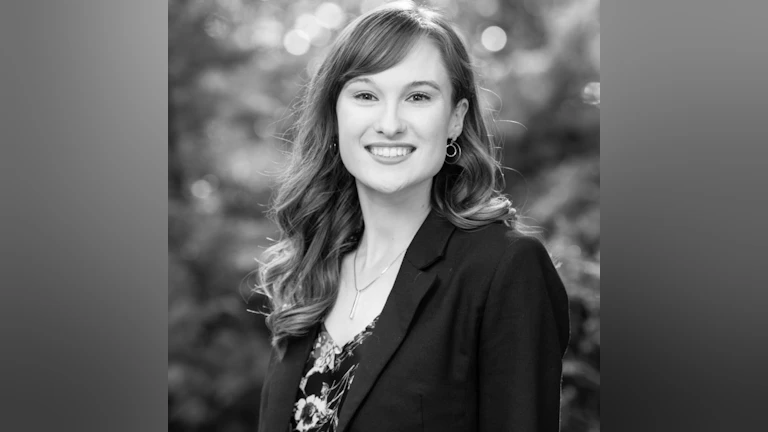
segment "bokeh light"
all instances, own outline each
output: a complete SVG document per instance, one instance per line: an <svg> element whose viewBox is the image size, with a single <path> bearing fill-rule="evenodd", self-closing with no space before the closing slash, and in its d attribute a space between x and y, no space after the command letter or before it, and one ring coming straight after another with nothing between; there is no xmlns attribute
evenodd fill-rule
<svg viewBox="0 0 768 432"><path fill-rule="evenodd" d="M222 19L216 16L212 15L207 17L204 24L204 29L207 34L212 38L217 39L221 39L227 36L229 31L229 27L227 23Z"/></svg>
<svg viewBox="0 0 768 432"><path fill-rule="evenodd" d="M330 40L330 31L320 23L316 16L308 13L306 13L301 15L296 19L295 28L305 33L308 37L312 45L317 46L325 46Z"/></svg>
<svg viewBox="0 0 768 432"><path fill-rule="evenodd" d="M208 198L209 195L213 192L213 188L211 184L207 180L203 179L196 180L191 186L191 191L193 195L197 198L202 199Z"/></svg>
<svg viewBox="0 0 768 432"><path fill-rule="evenodd" d="M322 47L326 45L330 42L331 38L331 31L325 28L321 28L317 35L311 39L311 45L318 47Z"/></svg>
<svg viewBox="0 0 768 432"><path fill-rule="evenodd" d="M263 19L253 23L251 38L252 42L255 46L259 46L267 48L274 48L280 46L281 42L281 36L283 32L283 26L279 21L272 19Z"/></svg>
<svg viewBox="0 0 768 432"><path fill-rule="evenodd" d="M500 51L506 45L507 39L506 32L501 28L497 26L490 26L484 30L481 35L481 42L484 48L492 52Z"/></svg>
<svg viewBox="0 0 768 432"><path fill-rule="evenodd" d="M591 82L586 84L582 92L582 100L587 104L599 106L600 104L600 82Z"/></svg>
<svg viewBox="0 0 768 432"><path fill-rule="evenodd" d="M294 29L285 34L283 41L283 45L287 52L297 56L305 54L310 49L310 39L306 33L301 30Z"/></svg>
<svg viewBox="0 0 768 432"><path fill-rule="evenodd" d="M323 29L315 16L311 14L306 13L301 15L296 19L295 28L302 31L311 39L315 38Z"/></svg>
<svg viewBox="0 0 768 432"><path fill-rule="evenodd" d="M315 11L315 15L320 25L329 29L337 29L344 23L345 19L344 13L340 6L334 3L326 2L318 6Z"/></svg>

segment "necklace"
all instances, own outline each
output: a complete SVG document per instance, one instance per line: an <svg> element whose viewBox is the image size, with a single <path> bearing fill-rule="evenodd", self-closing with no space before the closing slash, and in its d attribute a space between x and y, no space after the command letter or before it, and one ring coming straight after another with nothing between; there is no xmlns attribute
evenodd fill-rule
<svg viewBox="0 0 768 432"><path fill-rule="evenodd" d="M353 319L357 304L361 293L368 288L389 270L389 269L397 260L401 255L406 252L407 248L398 254L392 262L377 276L369 283L361 289L358 289L357 283L356 270L357 252L356 248L354 258L353 264L354 286L356 291L354 300L349 317L349 319Z"/></svg>

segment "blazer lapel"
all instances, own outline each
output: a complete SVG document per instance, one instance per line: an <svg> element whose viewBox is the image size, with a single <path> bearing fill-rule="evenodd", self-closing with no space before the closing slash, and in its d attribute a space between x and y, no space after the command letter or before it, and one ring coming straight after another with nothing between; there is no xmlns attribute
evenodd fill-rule
<svg viewBox="0 0 768 432"><path fill-rule="evenodd" d="M350 422L388 362L405 338L416 311L423 298L436 283L436 275L425 270L442 256L446 244L455 227L449 222L436 214L433 210L419 229L408 249L388 299L371 336L360 347L365 360L359 364L339 416L337 432L345 432Z"/></svg>
<svg viewBox="0 0 768 432"><path fill-rule="evenodd" d="M284 358L276 363L274 370L269 382L268 407L266 414L265 431L286 431L290 429L290 420L304 366L320 326L316 325L304 336L290 341L287 346Z"/></svg>

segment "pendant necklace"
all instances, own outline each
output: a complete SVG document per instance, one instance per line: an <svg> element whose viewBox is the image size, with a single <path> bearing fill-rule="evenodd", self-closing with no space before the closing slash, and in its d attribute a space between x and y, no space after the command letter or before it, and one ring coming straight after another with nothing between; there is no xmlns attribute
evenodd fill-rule
<svg viewBox="0 0 768 432"><path fill-rule="evenodd" d="M353 319L360 294L363 291L369 287L388 271L390 267L394 264L401 255L406 252L407 248L400 253L399 253L391 263L377 276L369 283L361 289L358 289L357 285L356 270L357 252L356 248L354 258L353 264L354 286L356 291L354 300L349 317L349 319Z"/></svg>

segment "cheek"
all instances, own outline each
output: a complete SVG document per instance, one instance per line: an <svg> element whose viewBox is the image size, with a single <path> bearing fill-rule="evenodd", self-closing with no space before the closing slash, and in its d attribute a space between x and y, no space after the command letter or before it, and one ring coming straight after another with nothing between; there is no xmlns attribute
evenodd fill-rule
<svg viewBox="0 0 768 432"><path fill-rule="evenodd" d="M450 120L449 113L446 113L444 109L436 106L432 109L425 110L414 112L410 117L418 120L412 122L412 126L418 130L423 135L428 135L423 137L438 140L443 137L447 136Z"/></svg>
<svg viewBox="0 0 768 432"><path fill-rule="evenodd" d="M429 142L430 152L432 157L444 156L448 138L448 129L449 123L444 114L443 113L439 113L424 119L420 126L422 138L425 141Z"/></svg>
<svg viewBox="0 0 768 432"><path fill-rule="evenodd" d="M428 170L432 176L436 175L440 170L443 166L445 159L445 151L444 146L438 145L432 152Z"/></svg>
<svg viewBox="0 0 768 432"><path fill-rule="evenodd" d="M448 132L449 120L443 112L433 114L423 125L423 133L428 134L426 137L429 143L429 153L427 160L428 170L433 174L437 174L442 167L446 157L446 148L448 137Z"/></svg>
<svg viewBox="0 0 768 432"><path fill-rule="evenodd" d="M336 111L337 115L338 135L338 151L343 164L349 172L355 174L355 167L359 165L357 159L360 155L352 150L358 141L361 133L360 122L355 115L354 110L350 109L348 104L339 104Z"/></svg>
<svg viewBox="0 0 768 432"><path fill-rule="evenodd" d="M348 139L357 139L365 130L365 118L361 114L360 110L353 109L347 105L342 105L337 108L337 115L338 133L341 141L342 137Z"/></svg>
<svg viewBox="0 0 768 432"><path fill-rule="evenodd" d="M352 145L348 142L350 141L340 138L339 155L343 163L348 170L352 170L359 165L359 161L360 153L352 151Z"/></svg>

